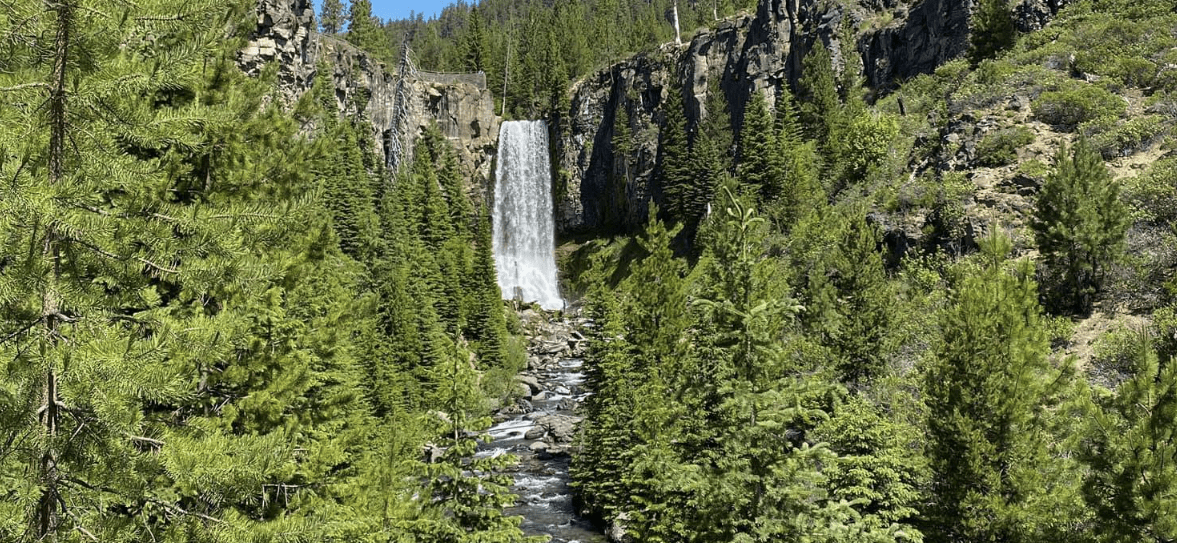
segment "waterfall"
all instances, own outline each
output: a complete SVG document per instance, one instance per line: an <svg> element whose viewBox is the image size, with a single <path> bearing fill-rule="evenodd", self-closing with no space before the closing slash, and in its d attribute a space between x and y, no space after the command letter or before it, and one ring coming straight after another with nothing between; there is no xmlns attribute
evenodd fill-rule
<svg viewBox="0 0 1177 543"><path fill-rule="evenodd" d="M563 309L557 283L553 208L551 194L547 131L546 123L542 121L511 121L502 123L500 128L493 211L493 247L498 283L505 299L521 297L524 301L537 302L546 310Z"/></svg>

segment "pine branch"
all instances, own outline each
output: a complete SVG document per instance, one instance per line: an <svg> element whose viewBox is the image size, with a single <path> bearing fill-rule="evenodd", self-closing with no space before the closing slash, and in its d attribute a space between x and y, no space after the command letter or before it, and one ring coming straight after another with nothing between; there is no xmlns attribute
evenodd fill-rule
<svg viewBox="0 0 1177 543"><path fill-rule="evenodd" d="M0 344L2 344L29 330L34 326L43 321L43 316L32 321L25 326L10 334L3 339L0 339Z"/></svg>
<svg viewBox="0 0 1177 543"><path fill-rule="evenodd" d="M48 85L42 82L34 82L30 83L26 83L8 87L0 87L0 92L13 92L30 88L40 88L47 91L50 87Z"/></svg>
<svg viewBox="0 0 1177 543"><path fill-rule="evenodd" d="M67 505L61 495L57 495L57 499L61 507L61 510L66 512L74 522L74 528L84 534L92 541L96 543L100 540L93 535L93 534L81 525L81 519L77 517Z"/></svg>
<svg viewBox="0 0 1177 543"><path fill-rule="evenodd" d="M143 22L182 22L186 20L185 15L176 15L172 16L148 16L136 17L134 21Z"/></svg>
<svg viewBox="0 0 1177 543"><path fill-rule="evenodd" d="M122 257L118 255L102 249L90 243L71 236L68 240L79 244L105 257L122 262L130 260L135 260L160 273L177 274L181 273L179 269L166 267L141 257L136 256L132 257Z"/></svg>

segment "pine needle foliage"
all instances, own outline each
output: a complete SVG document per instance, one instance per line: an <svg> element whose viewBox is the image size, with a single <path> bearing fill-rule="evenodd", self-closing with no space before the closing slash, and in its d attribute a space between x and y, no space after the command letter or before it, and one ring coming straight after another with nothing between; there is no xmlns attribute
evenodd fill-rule
<svg viewBox="0 0 1177 543"><path fill-rule="evenodd" d="M1108 268L1121 257L1128 224L1128 208L1119 198L1119 184L1114 181L1100 154L1084 140L1080 140L1072 150L1063 145L1056 154L1056 168L1047 178L1036 204L1033 227L1051 290L1053 307L1081 312L1090 311L1096 295L1102 288Z"/></svg>
<svg viewBox="0 0 1177 543"><path fill-rule="evenodd" d="M1095 396L1096 408L1088 422L1081 450L1082 460L1088 467L1083 487L1084 498L1095 513L1095 529L1097 541L1166 541L1177 535L1177 502L1172 491L1177 485L1177 449L1174 445L1172 421L1177 414L1177 363L1159 361L1149 333L1142 330L1135 339L1133 377L1113 391Z"/></svg>

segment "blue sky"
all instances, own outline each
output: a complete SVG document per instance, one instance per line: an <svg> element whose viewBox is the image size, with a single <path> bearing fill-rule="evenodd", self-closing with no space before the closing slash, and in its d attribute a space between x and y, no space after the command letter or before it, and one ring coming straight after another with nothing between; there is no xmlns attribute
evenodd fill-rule
<svg viewBox="0 0 1177 543"><path fill-rule="evenodd" d="M385 20L392 19L403 19L409 17L410 12L422 13L426 19L437 16L444 7L454 3L454 0L371 0L373 7L373 15ZM316 8L321 4L321 0L315 0ZM348 0L343 0L345 7L350 4Z"/></svg>

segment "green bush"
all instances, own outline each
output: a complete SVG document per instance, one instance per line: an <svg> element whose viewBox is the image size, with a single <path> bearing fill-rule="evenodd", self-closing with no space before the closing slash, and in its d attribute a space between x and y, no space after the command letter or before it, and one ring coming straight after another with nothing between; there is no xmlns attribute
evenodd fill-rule
<svg viewBox="0 0 1177 543"><path fill-rule="evenodd" d="M1018 173L1034 179L1044 180L1046 176L1050 173L1050 166L1041 161L1036 159L1032 159L1019 164L1018 169Z"/></svg>
<svg viewBox="0 0 1177 543"><path fill-rule="evenodd" d="M1167 128L1162 117L1155 115L1151 115L1118 122L1114 120L1102 119L1081 127L1081 132L1088 137L1094 148L1100 152L1104 159L1109 159L1122 156L1128 156L1146 148L1157 142L1164 134Z"/></svg>
<svg viewBox="0 0 1177 543"><path fill-rule="evenodd" d="M1018 148L1032 143L1035 139L1034 132L1022 126L1017 126L993 131L985 135L978 144L976 150L976 160L979 165L992 167L1008 165L1016 161Z"/></svg>
<svg viewBox="0 0 1177 543"><path fill-rule="evenodd" d="M1167 158L1153 163L1142 175L1125 180L1123 197L1133 211L1133 218L1155 224L1164 225L1177 222L1177 158Z"/></svg>
<svg viewBox="0 0 1177 543"><path fill-rule="evenodd" d="M1066 88L1054 91L1043 92L1032 104L1033 114L1043 122L1072 130L1080 124L1098 119L1121 117L1126 111L1126 103L1122 98L1099 86L1074 82Z"/></svg>
<svg viewBox="0 0 1177 543"><path fill-rule="evenodd" d="M1045 330L1051 342L1052 349L1064 348L1070 345L1074 331L1075 326L1071 318L1064 316L1056 316L1052 317L1048 317L1043 320Z"/></svg>
<svg viewBox="0 0 1177 543"><path fill-rule="evenodd" d="M1139 349L1141 334L1147 334L1147 330L1131 329L1123 326L1119 326L1100 336L1095 343L1094 354L1091 363L1091 371L1097 379L1106 385L1113 387L1129 377L1134 367L1135 358Z"/></svg>

